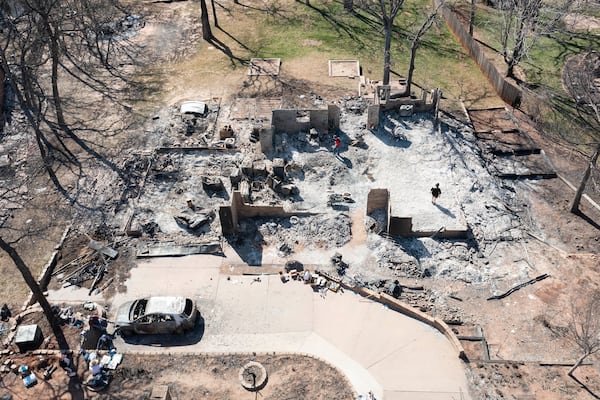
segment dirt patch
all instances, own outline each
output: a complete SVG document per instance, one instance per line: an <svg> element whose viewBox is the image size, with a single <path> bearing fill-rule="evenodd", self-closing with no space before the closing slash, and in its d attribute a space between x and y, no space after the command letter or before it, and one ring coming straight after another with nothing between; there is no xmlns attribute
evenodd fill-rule
<svg viewBox="0 0 600 400"><path fill-rule="evenodd" d="M567 60L563 69L562 79L564 87L577 102L579 104L598 104L600 101L600 53L596 52L589 52L576 55Z"/></svg>
<svg viewBox="0 0 600 400"><path fill-rule="evenodd" d="M584 15L580 14L574 14L573 13L565 15L564 20L565 25L572 31L591 31L600 29L600 19L593 16Z"/></svg>
<svg viewBox="0 0 600 400"><path fill-rule="evenodd" d="M34 367L39 364L39 357L31 356L12 356L11 360L18 365L29 364L39 378L39 384L29 389L25 388L22 381L13 373L3 376L4 389L0 389L0 395L10 392L15 400L36 399L70 399L75 398L136 400L149 397L155 385L168 385L172 397L182 400L250 398L255 396L241 386L238 375L240 368L250 361L256 361L263 365L268 375L267 384L255 394L266 399L276 400L309 399L307 398L348 400L354 398L353 391L345 378L339 371L328 364L310 357L283 355L231 355L221 356L199 355L190 356L180 355L143 356L126 354L117 369L111 372L112 378L109 387L100 393L95 393L80 384L90 376L82 357L76 357L79 375L70 379L60 367L54 374L51 380L46 381L42 379L43 369ZM44 356L47 364L57 364L57 358L53 356Z"/></svg>

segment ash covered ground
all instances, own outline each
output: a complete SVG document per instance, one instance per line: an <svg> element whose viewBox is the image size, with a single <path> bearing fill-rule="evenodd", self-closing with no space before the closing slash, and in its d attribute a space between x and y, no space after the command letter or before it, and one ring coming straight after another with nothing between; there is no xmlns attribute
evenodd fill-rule
<svg viewBox="0 0 600 400"><path fill-rule="evenodd" d="M281 264L294 260L337 273L329 260L338 250L344 257L346 278L364 285L382 287L397 279L445 278L471 283L481 283L507 276L517 279L528 277L527 263L513 263L508 267L490 256L497 250L523 238L527 231L536 228L528 216L525 201L517 195L516 183L496 178L488 170L470 128L457 120L443 119L439 129L435 127L430 114L416 114L411 117L402 117L393 112L384 115L378 129L371 131L366 128L368 99L347 97L337 102L341 109L340 133L342 144L339 157L333 153L333 134L315 131L282 133L274 136L274 151L264 155L259 144L250 140L255 121L245 120L227 121L228 106L214 106L203 121L195 121L191 130L189 122L183 122L176 106L165 109L154 118L147 129L149 150L168 146L170 151L153 152L144 185L135 206L134 223L140 227L145 242L186 244L221 240L236 251L242 260L250 265ZM238 174L245 164L265 163L268 167L274 158L285 159L285 183L295 188L287 195L273 190L261 175L250 181L249 203L257 205L282 205L291 217L241 219L237 234L222 237L217 209L230 204L232 190L240 185L230 177ZM373 188L390 190L392 216L413 217L413 230L432 231L469 228L467 239L450 240L437 237L391 238L381 234L382 216L376 212L369 216L365 215L367 195ZM223 146L216 129L230 123L235 134L235 149L186 151L177 147L185 146ZM203 228L192 231L179 224L176 216L189 213L188 200L194 203L194 213L208 216ZM207 190L202 184L202 177L220 180L223 189ZM436 183L440 183L442 194L436 205L432 204L430 188Z"/></svg>

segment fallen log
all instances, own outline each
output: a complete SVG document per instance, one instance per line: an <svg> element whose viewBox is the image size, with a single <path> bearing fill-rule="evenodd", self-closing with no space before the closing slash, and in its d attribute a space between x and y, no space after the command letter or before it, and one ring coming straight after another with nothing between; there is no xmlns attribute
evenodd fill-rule
<svg viewBox="0 0 600 400"><path fill-rule="evenodd" d="M493 296L486 299L489 300L497 300L502 299L508 296L514 292L526 286L545 279L549 277L551 275L547 274L542 274L526 282L520 284L499 295Z"/></svg>
<svg viewBox="0 0 600 400"><path fill-rule="evenodd" d="M86 263L77 267L76 269L72 271L61 279L60 282L65 282L77 275L81 274L83 272L89 267L95 264L95 260Z"/></svg>
<svg viewBox="0 0 600 400"><path fill-rule="evenodd" d="M92 295L93 292L97 284L102 278L104 275L106 269L106 265L101 265L98 269L97 273L93 281L89 290L88 295Z"/></svg>
<svg viewBox="0 0 600 400"><path fill-rule="evenodd" d="M111 277L111 278L107 280L108 281L99 288L97 289L96 290L95 294L99 294L101 293L110 286L110 284L114 281L114 277Z"/></svg>

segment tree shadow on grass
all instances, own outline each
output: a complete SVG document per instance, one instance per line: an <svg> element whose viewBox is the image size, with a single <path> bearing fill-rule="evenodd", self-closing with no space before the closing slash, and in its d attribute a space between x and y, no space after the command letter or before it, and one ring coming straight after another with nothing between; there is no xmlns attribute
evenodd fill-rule
<svg viewBox="0 0 600 400"><path fill-rule="evenodd" d="M223 42L213 36L208 42L220 51L224 53L230 60L232 67L237 67L236 61L240 65L248 65L249 60L239 57L234 55L230 48Z"/></svg>

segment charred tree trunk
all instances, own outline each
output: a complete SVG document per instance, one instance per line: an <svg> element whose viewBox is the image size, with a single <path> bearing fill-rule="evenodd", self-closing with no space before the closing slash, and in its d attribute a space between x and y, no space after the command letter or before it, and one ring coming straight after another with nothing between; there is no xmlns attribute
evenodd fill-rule
<svg viewBox="0 0 600 400"><path fill-rule="evenodd" d="M52 95L55 111L55 115L60 129L66 132L68 127L65 119L62 104L62 100L59 89L58 82L59 81L58 74L60 52L58 40L56 33L57 30L53 28L47 15L42 16L45 28L49 38L49 47L51 63L51 77Z"/></svg>
<svg viewBox="0 0 600 400"><path fill-rule="evenodd" d="M201 10L201 15L202 31L203 39L207 41L211 41L214 38L211 30L209 22L208 11L206 3L206 0L200 0Z"/></svg>
<svg viewBox="0 0 600 400"><path fill-rule="evenodd" d="M415 67L415 61L418 48L421 42L422 38L432 25L435 20L438 10L443 4L443 0L439 5L428 17L423 23L420 27L418 31L415 35L411 43L411 52L409 64L408 74L406 82L406 87L402 96L410 96L412 83Z"/></svg>
<svg viewBox="0 0 600 400"><path fill-rule="evenodd" d="M575 196L571 205L570 211L573 213L577 213L579 210L580 201L591 173L592 168L594 168L596 164L600 154L600 143L596 148L594 153L591 158L577 190Z"/></svg>
<svg viewBox="0 0 600 400"><path fill-rule="evenodd" d="M515 79L514 69L521 59L522 58L526 39L525 35L524 26L525 22L524 20L520 20L518 25L517 38L515 45L509 58L504 60L508 61L507 62L507 71L506 76Z"/></svg>
<svg viewBox="0 0 600 400"><path fill-rule="evenodd" d="M403 95L408 96L410 96L411 92L412 81L414 73L415 65L415 61L418 45L418 40L414 40L411 46L411 54L405 89Z"/></svg>
<svg viewBox="0 0 600 400"><path fill-rule="evenodd" d="M473 36L474 28L474 24L476 5L476 0L471 0L470 16L469 21L469 33L472 37Z"/></svg>
<svg viewBox="0 0 600 400"><path fill-rule="evenodd" d="M389 85L390 81L391 57L391 46L392 34L393 20L388 18L389 19L384 19L385 42L384 51L384 62L383 81L383 85Z"/></svg>
<svg viewBox="0 0 600 400"><path fill-rule="evenodd" d="M68 350L69 346L63 333L55 318L54 314L50 305L43 293L37 282L32 275L29 269L23 260L14 248L1 237L0 238L0 249L6 252L13 261L19 271L22 275L26 283L31 290L35 298L40 305L50 325L57 340L59 348L62 350Z"/></svg>

